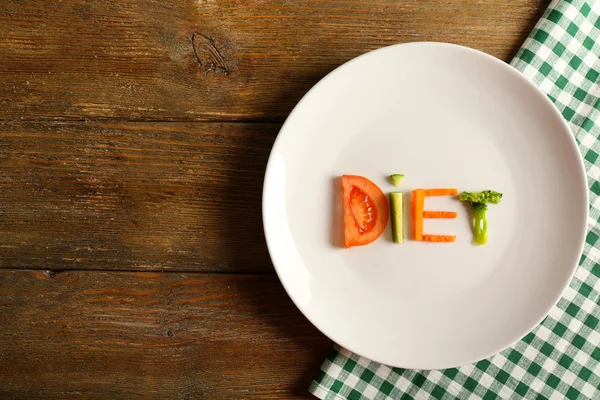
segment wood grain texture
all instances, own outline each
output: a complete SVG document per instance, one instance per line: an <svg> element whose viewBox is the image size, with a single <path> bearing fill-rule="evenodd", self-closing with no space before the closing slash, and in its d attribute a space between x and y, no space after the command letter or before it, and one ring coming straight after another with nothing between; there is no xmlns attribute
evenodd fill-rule
<svg viewBox="0 0 600 400"><path fill-rule="evenodd" d="M262 229L261 212L262 183L269 152L279 127L275 124L207 123L77 123L7 122L0 125L0 268L93 269L125 269L239 272L272 272L272 265L267 252Z"/></svg>
<svg viewBox="0 0 600 400"><path fill-rule="evenodd" d="M161 399L285 399L307 397L307 387L331 345L297 310L274 277L266 276L97 272L67 272L51 275L42 271L0 271L0 398L29 399L82 399L130 399L134 398Z"/></svg>
<svg viewBox="0 0 600 400"><path fill-rule="evenodd" d="M444 41L470 46L506 60L512 57L547 4L549 0L377 0L272 0L247 1L243 0L129 0L115 1L83 0L44 1L34 0L0 0L0 119L45 119L208 120L282 120L299 99L317 80L342 63L364 52L387 45L413 41Z"/></svg>

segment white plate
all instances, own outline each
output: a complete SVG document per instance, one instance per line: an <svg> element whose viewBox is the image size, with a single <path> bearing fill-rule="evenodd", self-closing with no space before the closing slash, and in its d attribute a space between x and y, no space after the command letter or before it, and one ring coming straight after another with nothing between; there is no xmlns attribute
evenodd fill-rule
<svg viewBox="0 0 600 400"><path fill-rule="evenodd" d="M383 48L349 61L318 83L297 105L281 130L269 158L263 192L263 220L268 247L279 277L294 303L317 328L342 346L362 356L393 366L418 369L433 369L457 366L483 359L513 344L537 325L557 301L572 276L583 248L588 208L587 188L582 160L568 126L546 96L512 67L486 54L459 46L437 43L413 43ZM343 173L367 176L386 193L397 190L385 180L391 173L403 173L406 177L400 189L407 192L417 188L455 187L462 191L496 190L505 194L500 204L488 207L489 244L474 247L466 209L454 198L427 198L426 209L457 210L460 216L454 220L425 220L425 233L457 234L456 244L407 241L402 245L392 243L389 223L383 235L370 245L345 249L339 247L343 236L339 179Z"/></svg>

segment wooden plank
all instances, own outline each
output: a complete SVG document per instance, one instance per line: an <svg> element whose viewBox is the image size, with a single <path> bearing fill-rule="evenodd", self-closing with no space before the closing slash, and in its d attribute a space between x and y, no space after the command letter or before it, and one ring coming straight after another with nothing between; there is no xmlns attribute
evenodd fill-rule
<svg viewBox="0 0 600 400"><path fill-rule="evenodd" d="M269 152L279 127L275 124L203 123L41 123L0 123L0 268L93 269L119 269L272 272L272 265L267 252L262 229L261 212L262 181Z"/></svg>
<svg viewBox="0 0 600 400"><path fill-rule="evenodd" d="M66 272L52 275L42 271L4 271L0 272L0 398L89 399L141 398L152 399L273 399L308 398L307 387L332 344L299 313L274 276L97 272L91 271Z"/></svg>
<svg viewBox="0 0 600 400"><path fill-rule="evenodd" d="M259 1L147 0L97 1L79 0L49 1L27 0L0 0L0 75L0 119L41 119L230 120L282 120L305 92L320 78L340 64L364 52L387 45L413 41L444 41L470 46L506 60L512 57L549 1L545 0L404 0L343 0L263 0Z"/></svg>

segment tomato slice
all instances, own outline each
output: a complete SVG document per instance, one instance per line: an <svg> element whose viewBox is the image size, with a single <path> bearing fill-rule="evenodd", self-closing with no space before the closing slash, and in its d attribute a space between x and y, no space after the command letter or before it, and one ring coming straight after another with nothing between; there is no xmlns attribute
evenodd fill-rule
<svg viewBox="0 0 600 400"><path fill-rule="evenodd" d="M345 248L369 244L378 238L382 233L388 221L389 215L388 202L386 197L379 187L365 177L352 175L342 175L342 192L344 219L344 242Z"/></svg>

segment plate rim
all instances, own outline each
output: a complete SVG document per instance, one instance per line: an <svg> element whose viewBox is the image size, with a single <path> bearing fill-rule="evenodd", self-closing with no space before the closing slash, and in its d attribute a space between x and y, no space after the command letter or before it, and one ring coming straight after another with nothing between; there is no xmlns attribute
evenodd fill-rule
<svg viewBox="0 0 600 400"><path fill-rule="evenodd" d="M303 308L282 277L282 266L278 266L273 256L272 248L274 244L269 239L266 217L266 194L268 186L269 170L273 168L273 159L286 127L290 122L291 118L312 93L337 71L348 67L358 60L376 53L393 48L404 47L444 47L473 54L487 59L496 64L520 81L524 85L532 89L538 96L548 106L561 122L562 132L566 133L572 150L576 152L578 161L579 177L583 184L585 205L583 230L579 233L577 257L573 261L557 295L553 297L549 307L544 311L543 315L523 331L518 333L516 338L511 338L506 345L489 352L476 359L470 359L455 365L434 365L430 367L418 366L419 370L429 370L454 368L474 363L481 360L489 358L513 346L539 325L546 318L562 297L573 278L585 246L585 239L588 231L589 207L589 188L585 166L581 152L569 125L555 105L542 90L522 73L508 63L482 51L461 45L451 43L431 41L420 41L395 44L375 49L362 54L347 61L335 68L324 76L307 91L294 107L282 125L272 146L265 170L262 192L261 204L263 231L270 258L278 278L287 294L298 309L309 322L324 335L339 346L357 355L378 363L397 368L415 369L408 365L400 365L389 359L374 358L356 351L345 345L343 341L324 331Z"/></svg>

